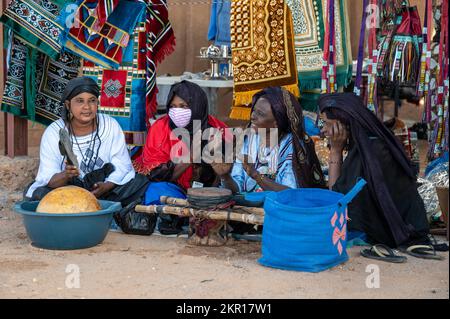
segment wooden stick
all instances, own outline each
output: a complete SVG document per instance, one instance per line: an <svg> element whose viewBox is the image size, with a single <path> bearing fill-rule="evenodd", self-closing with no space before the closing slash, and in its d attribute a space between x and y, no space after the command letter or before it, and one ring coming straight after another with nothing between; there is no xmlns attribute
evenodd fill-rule
<svg viewBox="0 0 450 319"><path fill-rule="evenodd" d="M161 196L159 201L163 204L172 205L180 207L189 207L191 206L189 202L187 200L183 199L166 196ZM241 213L254 214L262 216L264 216L264 210L263 208L242 206L236 205L231 208L231 210L237 212Z"/></svg>
<svg viewBox="0 0 450 319"><path fill-rule="evenodd" d="M231 209L234 211L242 213L253 214L264 217L265 213L263 208L255 207L239 206L235 206Z"/></svg>
<svg viewBox="0 0 450 319"><path fill-rule="evenodd" d="M176 198L167 196L160 196L160 200L161 204L174 205L174 206L183 207L189 206L189 204L187 200L185 199Z"/></svg>
<svg viewBox="0 0 450 319"><path fill-rule="evenodd" d="M222 211L215 211L199 210L191 208L176 207L160 205L151 205L147 206L143 205L137 205L135 208L136 212L146 213L149 214L162 213L180 216L185 217L193 216L194 217L205 218L213 220L229 220L242 222L250 224L262 225L264 222L264 216L260 216L255 214L243 214L234 212Z"/></svg>

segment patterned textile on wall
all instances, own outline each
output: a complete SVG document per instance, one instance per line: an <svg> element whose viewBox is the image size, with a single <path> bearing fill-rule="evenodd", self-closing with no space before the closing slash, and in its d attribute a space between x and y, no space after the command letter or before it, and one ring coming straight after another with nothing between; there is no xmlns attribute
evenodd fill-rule
<svg viewBox="0 0 450 319"><path fill-rule="evenodd" d="M174 51L175 47L175 37L168 15L167 0L145 0L147 4L146 25L146 103L146 116L145 121L148 127L150 118L153 117L156 112L157 103L156 98L157 94L156 79L156 67L163 59Z"/></svg>
<svg viewBox="0 0 450 319"><path fill-rule="evenodd" d="M69 80L78 76L80 62L79 58L67 52L61 53L58 59L54 60L45 54L29 46L16 35L12 35L10 39L11 44L8 53L8 70L2 102L1 110L7 112L11 113L42 124L47 125L60 118L62 105L60 100L64 89Z"/></svg>
<svg viewBox="0 0 450 319"><path fill-rule="evenodd" d="M32 97L35 105L35 121L45 125L49 125L54 121L60 118L63 105L61 101L62 94L68 81L78 76L79 70L81 63L80 58L68 52L63 52L57 60L52 59L46 55L38 52L35 65L36 69L32 74L36 75L34 79L35 86L35 90Z"/></svg>
<svg viewBox="0 0 450 319"><path fill-rule="evenodd" d="M132 145L144 145L144 134L151 119L156 111L156 97L157 93L156 80L156 66L168 55L174 51L175 43L174 33L168 18L167 4L165 0L146 0L146 13L138 24L125 51L121 66L116 70L99 66L89 61L85 61L83 71L84 75L94 78L101 87L103 92L100 98L100 112L111 115L118 121L125 133L127 144Z"/></svg>
<svg viewBox="0 0 450 319"><path fill-rule="evenodd" d="M295 44L296 62L299 80L300 91L312 90L321 88L321 80L325 26L323 21L326 21L326 0L286 0L287 5L291 8L293 19L295 38ZM352 71L352 60L350 39L348 35L350 34L346 0L336 0L335 13L336 56L336 77L338 86L344 86L348 84L351 79Z"/></svg>
<svg viewBox="0 0 450 319"><path fill-rule="evenodd" d="M231 30L231 36L234 82L234 98L230 118L248 120L250 116L252 96L263 88L270 86L282 86L298 97L299 93L294 47L292 19L290 11L283 0L264 1L260 0L250 0L246 1L232 1L230 26Z"/></svg>
<svg viewBox="0 0 450 319"><path fill-rule="evenodd" d="M113 11L115 9L119 2L119 0L98 0L98 4L96 8L96 12L95 14L97 18L100 25L103 25L106 21L108 17Z"/></svg>
<svg viewBox="0 0 450 319"><path fill-rule="evenodd" d="M150 119L156 111L156 97L157 93L156 80L156 66L168 55L174 51L175 43L175 37L169 20L166 0L146 0L138 3L145 6L145 11L140 12L139 19L127 46L123 48L120 66L106 67L102 64L98 64L97 60L84 55L85 60L83 69L84 75L92 77L97 80L103 92L100 98L100 111L112 116L118 121L122 128L126 132L127 144L134 145L143 145L145 132ZM122 0L108 18L108 22L121 7Z"/></svg>
<svg viewBox="0 0 450 319"><path fill-rule="evenodd" d="M100 23L97 10L98 0L85 0L80 1L79 8L76 13L74 23L70 29L66 28L62 37L62 41L67 49L82 57L106 68L113 68L117 69L121 64L123 56L123 52L126 48L137 23L141 20L142 16L145 12L145 3L138 1L136 2L123 0L118 3L103 24Z"/></svg>
<svg viewBox="0 0 450 319"><path fill-rule="evenodd" d="M26 72L26 64L29 53L29 49L24 42L21 41L17 36L11 35L10 40L10 44L7 51L8 62L7 65L7 72L1 107L1 111L11 113L17 116L26 117L27 113L26 106L23 102L23 96L25 84Z"/></svg>
<svg viewBox="0 0 450 319"><path fill-rule="evenodd" d="M53 58L57 57L61 49L59 38L63 29L57 20L61 6L62 0L13 0L4 11L0 21L9 27L27 43Z"/></svg>
<svg viewBox="0 0 450 319"><path fill-rule="evenodd" d="M127 144L134 145L143 145L146 130L145 119L146 68L146 35L145 22L141 21L136 28L123 57L122 64L117 70L104 68L89 61L85 60L83 64L83 75L93 78L101 88L100 103L99 112L110 115L118 121L126 136Z"/></svg>

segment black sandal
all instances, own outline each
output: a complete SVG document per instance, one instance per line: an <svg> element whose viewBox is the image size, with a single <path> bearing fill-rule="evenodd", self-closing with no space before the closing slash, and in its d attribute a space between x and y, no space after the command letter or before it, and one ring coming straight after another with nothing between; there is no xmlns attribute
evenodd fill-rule
<svg viewBox="0 0 450 319"><path fill-rule="evenodd" d="M412 256L419 258L426 259L441 260L445 259L441 256L436 254L436 250L434 249L433 245L413 245L406 248L400 248L401 251Z"/></svg>
<svg viewBox="0 0 450 319"><path fill-rule="evenodd" d="M387 262L396 263L402 263L406 262L407 258L408 257L397 255L395 254L394 250L393 250L389 247L383 244L377 244L375 245L374 245L370 248L361 250L361 252L360 252L362 256L367 258L379 260Z"/></svg>
<svg viewBox="0 0 450 319"><path fill-rule="evenodd" d="M444 252L449 251L449 246L444 242L438 242L432 234L429 234L428 237L431 243L431 244L435 251L439 251Z"/></svg>

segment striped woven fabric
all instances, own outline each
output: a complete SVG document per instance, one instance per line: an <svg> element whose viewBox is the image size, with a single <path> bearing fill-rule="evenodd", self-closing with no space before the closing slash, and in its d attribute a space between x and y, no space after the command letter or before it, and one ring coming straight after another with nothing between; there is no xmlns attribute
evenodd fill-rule
<svg viewBox="0 0 450 319"><path fill-rule="evenodd" d="M131 1L121 1L116 5L115 10L110 13L104 23L102 24L97 16L98 12L97 8L99 4L99 0L82 0L76 13L74 23L66 27L62 39L65 47L74 53L84 58L104 67L117 69L120 65L123 57L123 53L138 22L145 13L145 4L140 1L135 2ZM103 12L102 19L105 19L106 13Z"/></svg>
<svg viewBox="0 0 450 319"><path fill-rule="evenodd" d="M163 59L174 51L175 47L175 38L173 30L168 17L168 11L167 0L145 0L147 4L146 27L146 32L147 36L146 41L146 113L146 122L149 126L149 119L155 114L157 105L156 96L157 96L156 77L156 67Z"/></svg>
<svg viewBox="0 0 450 319"><path fill-rule="evenodd" d="M119 2L119 0L98 0L98 4L96 8L96 16L100 25L102 25L106 22L107 18L113 11L115 9Z"/></svg>

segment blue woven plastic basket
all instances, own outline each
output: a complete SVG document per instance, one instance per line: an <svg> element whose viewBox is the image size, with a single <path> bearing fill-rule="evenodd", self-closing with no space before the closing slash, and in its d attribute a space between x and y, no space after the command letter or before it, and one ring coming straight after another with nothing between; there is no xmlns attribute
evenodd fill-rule
<svg viewBox="0 0 450 319"><path fill-rule="evenodd" d="M40 248L58 250L68 250L88 248L96 245L102 242L107 234L113 217L113 213L117 211L121 208L121 204L116 202L99 200L102 210L90 213L61 214L45 213L36 213L35 211L39 203L38 201L19 202L15 206L15 211L23 216L23 220L27 234L33 245Z"/></svg>
<svg viewBox="0 0 450 319"><path fill-rule="evenodd" d="M279 192L265 192L248 194L245 199L252 200L265 199L264 206L265 214L262 238L262 257L258 260L262 265L280 269L313 272L319 272L349 260L346 250L347 205L366 184L366 180L360 179L347 195L323 189L291 189Z"/></svg>

